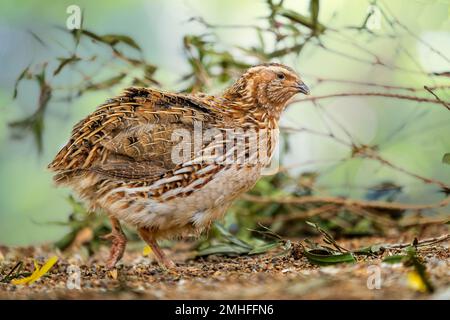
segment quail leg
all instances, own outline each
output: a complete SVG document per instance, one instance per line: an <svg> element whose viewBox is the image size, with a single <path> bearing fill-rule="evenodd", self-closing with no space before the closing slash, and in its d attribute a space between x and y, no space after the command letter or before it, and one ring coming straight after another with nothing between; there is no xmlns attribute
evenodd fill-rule
<svg viewBox="0 0 450 320"><path fill-rule="evenodd" d="M107 267L110 269L114 268L117 263L122 257L124 253L127 241L126 237L121 227L120 223L117 219L110 217L112 229L111 233L108 234L102 237L102 239L111 240L112 244L110 250L110 254L109 258L107 262Z"/></svg>
<svg viewBox="0 0 450 320"><path fill-rule="evenodd" d="M154 238L149 230L145 228L139 228L138 230L139 234L142 238L151 248L155 256L158 263L164 267L168 269L172 269L176 266L174 262L167 257L159 246L157 242Z"/></svg>

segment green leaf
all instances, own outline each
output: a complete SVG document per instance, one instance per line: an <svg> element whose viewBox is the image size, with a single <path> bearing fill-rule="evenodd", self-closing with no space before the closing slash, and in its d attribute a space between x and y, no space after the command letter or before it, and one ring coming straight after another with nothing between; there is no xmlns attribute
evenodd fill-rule
<svg viewBox="0 0 450 320"><path fill-rule="evenodd" d="M314 264L321 265L327 265L343 263L355 263L356 261L352 253L348 252L339 254L329 254L329 252L324 250L319 250L305 250L305 254L309 261Z"/></svg>
<svg viewBox="0 0 450 320"><path fill-rule="evenodd" d="M213 254L222 255L237 255L247 253L250 251L240 246L232 244L218 244L206 248L198 252L197 255L198 256L215 255Z"/></svg>
<svg viewBox="0 0 450 320"><path fill-rule="evenodd" d="M129 36L113 34L109 34L101 36L87 30L81 30L82 34L91 38L97 41L107 44L112 47L119 43L123 43L127 45L140 51L141 49L137 43L130 37ZM73 36L76 36L75 32Z"/></svg>
<svg viewBox="0 0 450 320"><path fill-rule="evenodd" d="M29 73L30 65L28 65L20 74L18 78L17 77L14 87L13 98L14 100L17 96L18 92L18 86L21 81L22 80L26 77L29 77Z"/></svg>
<svg viewBox="0 0 450 320"><path fill-rule="evenodd" d="M17 137L22 137L22 131L27 131L32 133L34 137L37 146L38 152L41 152L43 147L42 140L42 136L44 128L44 114L52 95L52 89L46 81L45 76L46 68L47 64L44 64L41 73L33 75L32 78L36 80L38 84L40 89L40 93L38 101L38 105L37 109L34 113L27 117L20 120L14 121L7 124L14 129L19 130Z"/></svg>
<svg viewBox="0 0 450 320"><path fill-rule="evenodd" d="M60 62L60 63L53 73L54 76L58 74L65 66L76 62L81 60L80 58L74 55L68 58L57 58Z"/></svg>
<svg viewBox="0 0 450 320"><path fill-rule="evenodd" d="M101 40L106 43L111 44L109 45L114 46L119 43L123 43L135 49L140 51L141 49L140 47L131 37L123 35L108 34L101 37Z"/></svg>
<svg viewBox="0 0 450 320"><path fill-rule="evenodd" d="M417 254L417 249L413 246L412 245L407 247L406 246L405 250L407 254L410 258L415 258ZM414 245L414 242L413 243Z"/></svg>
<svg viewBox="0 0 450 320"><path fill-rule="evenodd" d="M349 250L339 245L329 233L324 230L316 224L308 221L305 222L310 226L314 228L323 236L323 240L325 243L333 245L339 253L340 252L344 251L348 252Z"/></svg>
<svg viewBox="0 0 450 320"><path fill-rule="evenodd" d="M245 248L247 251L252 250L252 246L249 244L239 239L234 236L224 228L221 224L217 223L215 223L215 226L217 229L221 234L223 236L229 241L234 244L241 247L241 248Z"/></svg>
<svg viewBox="0 0 450 320"><path fill-rule="evenodd" d="M279 14L292 21L300 24L310 29L315 31L315 33L322 33L326 30L325 26L319 23L314 24L314 22L311 17L307 17L289 9L282 8L282 9L278 10Z"/></svg>
<svg viewBox="0 0 450 320"><path fill-rule="evenodd" d="M388 256L384 258L382 262L390 264L394 264L403 262L407 257L406 255L391 255L393 256Z"/></svg>
<svg viewBox="0 0 450 320"><path fill-rule="evenodd" d="M279 242L273 242L264 245L253 248L250 252L248 252L249 255L256 254L266 253L268 251L281 245L280 244Z"/></svg>
<svg viewBox="0 0 450 320"><path fill-rule="evenodd" d="M248 254L248 255L264 253L272 249L283 245L285 241L283 241L277 237L275 241L268 243L264 244L252 245L238 238L233 235L225 228L220 224L216 222L214 225L215 228L219 233L227 242L221 242L217 244L210 245L204 249L200 249L197 256L201 256L214 254L229 255L233 255ZM265 231L261 232L265 234L269 231L266 227L262 226ZM288 243L290 244L289 240L286 244Z"/></svg>
<svg viewBox="0 0 450 320"><path fill-rule="evenodd" d="M445 153L442 159L442 162L446 164L450 164L450 153L446 153L446 155Z"/></svg>
<svg viewBox="0 0 450 320"><path fill-rule="evenodd" d="M120 83L126 76L126 74L124 73L122 73L118 75L110 78L101 82L93 84L89 84L84 90L88 91L91 90L100 90L107 89L115 85Z"/></svg>

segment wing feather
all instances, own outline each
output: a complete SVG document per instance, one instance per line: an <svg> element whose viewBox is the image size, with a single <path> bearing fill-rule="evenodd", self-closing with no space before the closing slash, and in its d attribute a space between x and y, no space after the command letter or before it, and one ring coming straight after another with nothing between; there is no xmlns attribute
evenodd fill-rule
<svg viewBox="0 0 450 320"><path fill-rule="evenodd" d="M177 141L172 139L173 130L184 129L192 131L196 120L210 123L221 119L214 119L214 112L210 112L212 108L216 108L213 98L202 102L192 96L166 93L157 90L144 88L129 88L121 95L108 101L74 127L70 140L61 150L49 166L51 170L57 172L56 181L69 178L81 172L91 171L107 177L119 179L152 179L160 176L176 167L171 158L171 149Z"/></svg>

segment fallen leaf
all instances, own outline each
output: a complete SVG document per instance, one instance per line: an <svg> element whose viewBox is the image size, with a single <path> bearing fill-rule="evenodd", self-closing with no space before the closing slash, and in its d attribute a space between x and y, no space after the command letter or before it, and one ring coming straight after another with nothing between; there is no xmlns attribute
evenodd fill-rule
<svg viewBox="0 0 450 320"><path fill-rule="evenodd" d="M330 254L322 250L305 250L304 252L309 261L314 264L321 265L325 265L343 263L355 263L356 261L352 253Z"/></svg>
<svg viewBox="0 0 450 320"><path fill-rule="evenodd" d="M422 277L415 271L412 271L408 273L407 278L408 284L411 289L424 293L427 292L427 286Z"/></svg>
<svg viewBox="0 0 450 320"><path fill-rule="evenodd" d="M215 223L215 226L222 236L226 239L231 243L235 245L246 249L249 251L253 249L251 245L244 241L240 239L239 239L233 235L227 230L226 231L225 227L218 223Z"/></svg>
<svg viewBox="0 0 450 320"><path fill-rule="evenodd" d="M407 256L405 255L391 255L393 256L388 256L383 259L384 264L385 263L392 264L400 263L406 260L407 258Z"/></svg>
<svg viewBox="0 0 450 320"><path fill-rule="evenodd" d="M150 246L145 246L143 250L142 255L146 257L147 256L149 256L152 252L152 250Z"/></svg>
<svg viewBox="0 0 450 320"><path fill-rule="evenodd" d="M109 271L109 275L115 280L117 280L118 274L118 273L117 269L116 269Z"/></svg>
<svg viewBox="0 0 450 320"><path fill-rule="evenodd" d="M197 253L198 256L215 255L231 255L248 254L249 250L247 249L234 244L216 244L218 245L213 245L207 248L202 250Z"/></svg>
<svg viewBox="0 0 450 320"><path fill-rule="evenodd" d="M270 250L272 249L280 246L280 243L278 242L273 242L257 247L253 248L248 254L250 255L254 254L258 254L265 253Z"/></svg>
<svg viewBox="0 0 450 320"><path fill-rule="evenodd" d="M24 278L18 279L14 279L11 281L14 285L18 285L31 284L38 280L39 279L49 271L58 260L58 256L52 256L41 268L36 261L36 260L32 261L34 262L34 269L33 273L29 276Z"/></svg>

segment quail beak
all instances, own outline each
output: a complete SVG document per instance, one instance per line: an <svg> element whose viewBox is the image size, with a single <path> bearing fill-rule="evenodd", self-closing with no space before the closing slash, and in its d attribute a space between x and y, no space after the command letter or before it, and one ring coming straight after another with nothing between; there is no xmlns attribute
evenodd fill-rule
<svg viewBox="0 0 450 320"><path fill-rule="evenodd" d="M308 95L310 94L310 90L307 85L302 82L301 83L300 81L296 83L295 88L301 93L306 94L304 95Z"/></svg>

